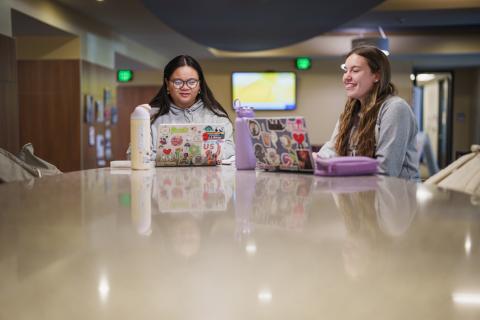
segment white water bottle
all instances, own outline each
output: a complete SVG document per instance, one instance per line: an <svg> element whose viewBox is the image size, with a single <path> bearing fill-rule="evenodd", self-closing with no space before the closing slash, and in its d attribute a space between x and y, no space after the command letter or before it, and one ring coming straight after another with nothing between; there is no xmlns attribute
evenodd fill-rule
<svg viewBox="0 0 480 320"><path fill-rule="evenodd" d="M151 107L147 104L143 104L136 107L130 118L130 132L131 164L131 168L137 170L144 170L152 168L151 161L151 140L150 113Z"/></svg>

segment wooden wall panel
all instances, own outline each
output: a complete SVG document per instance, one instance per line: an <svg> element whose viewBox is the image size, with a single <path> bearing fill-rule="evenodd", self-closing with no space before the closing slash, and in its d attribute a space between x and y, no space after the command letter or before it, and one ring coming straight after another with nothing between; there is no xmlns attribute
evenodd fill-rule
<svg viewBox="0 0 480 320"><path fill-rule="evenodd" d="M96 122L96 118L92 124L85 123L85 95L91 95L96 100L104 101L104 90L107 89L111 94L110 105L106 106L105 111L116 104L116 86L115 71L111 69L91 63L86 61L82 61L81 66L81 121L82 157L82 169L88 169L100 167L97 158L96 145L89 145L88 139L90 126L95 127L95 135L100 134L105 135L106 129L109 128L111 132L111 141L112 155L111 160L120 159L122 155L118 147L120 132L118 124L108 123L107 121L103 122ZM109 161L105 158L105 166L109 166Z"/></svg>
<svg viewBox="0 0 480 320"><path fill-rule="evenodd" d="M76 60L40 60L36 61L18 61L18 74L20 117L20 140L22 144L32 141L36 154L59 167L64 172L99 167L96 145L89 145L89 126L95 128L95 135L100 134L104 135L107 128L111 131L112 160L125 159L125 152L129 143L129 117L135 106L144 103L148 103L158 90L158 86L119 87L117 94L115 71L89 62ZM110 90L111 96L110 103L105 110L112 106L117 106L118 114L118 123L97 122L95 113L95 120L91 125L85 122L85 95L91 95L96 100L104 100L104 89ZM105 166L109 166L109 160L105 159Z"/></svg>
<svg viewBox="0 0 480 320"><path fill-rule="evenodd" d="M34 61L18 61L18 91L20 118L20 143L33 142L35 154L57 166L62 172L80 170L80 110L79 106L80 96L80 66L78 60L36 60Z"/></svg>
<svg viewBox="0 0 480 320"><path fill-rule="evenodd" d="M15 39L0 34L0 147L15 154L19 151L20 144L19 139L19 114L17 94L17 68L15 44Z"/></svg>
<svg viewBox="0 0 480 320"><path fill-rule="evenodd" d="M117 89L117 103L119 111L119 126L120 130L119 135L119 140L118 146L123 153L125 153L130 141L130 125L129 123L130 115L136 106L144 103L148 103L156 94L160 88L159 86L119 86ZM126 157L124 154L122 160Z"/></svg>

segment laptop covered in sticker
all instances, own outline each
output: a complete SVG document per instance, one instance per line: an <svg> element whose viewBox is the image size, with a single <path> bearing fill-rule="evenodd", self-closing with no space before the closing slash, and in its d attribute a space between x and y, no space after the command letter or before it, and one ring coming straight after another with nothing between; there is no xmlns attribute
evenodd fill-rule
<svg viewBox="0 0 480 320"><path fill-rule="evenodd" d="M313 162L311 146L308 135L305 119L302 117L269 117L267 118L254 118L248 119L248 127L253 146L253 150L256 158L257 168L268 170L279 170L294 171L313 172Z"/></svg>
<svg viewBox="0 0 480 320"><path fill-rule="evenodd" d="M156 139L155 143L156 149L156 166L211 166L221 164L222 156L222 147L225 137L225 131L222 125L199 123L189 123L187 124L162 124L157 127Z"/></svg>

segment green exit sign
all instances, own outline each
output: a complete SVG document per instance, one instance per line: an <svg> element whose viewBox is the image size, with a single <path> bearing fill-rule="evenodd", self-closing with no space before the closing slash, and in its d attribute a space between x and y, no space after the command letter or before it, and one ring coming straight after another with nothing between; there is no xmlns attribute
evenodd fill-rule
<svg viewBox="0 0 480 320"><path fill-rule="evenodd" d="M127 82L132 81L134 75L132 70L125 69L121 69L117 71L117 81L120 82Z"/></svg>
<svg viewBox="0 0 480 320"><path fill-rule="evenodd" d="M311 68L311 59L308 57L297 57L295 61L295 65L298 70L307 70Z"/></svg>

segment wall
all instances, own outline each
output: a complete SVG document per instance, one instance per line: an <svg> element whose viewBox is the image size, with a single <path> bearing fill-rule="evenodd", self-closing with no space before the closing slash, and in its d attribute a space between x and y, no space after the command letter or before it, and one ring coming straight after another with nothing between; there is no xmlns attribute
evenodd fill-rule
<svg viewBox="0 0 480 320"><path fill-rule="evenodd" d="M63 59L80 59L81 46L79 37L63 36L16 36L17 52L17 60L32 60L43 59L48 60Z"/></svg>
<svg viewBox="0 0 480 320"><path fill-rule="evenodd" d="M80 87L80 66L78 60L23 60L18 62L18 82L20 121L20 144L32 142L35 149L35 154L57 166L62 171L80 170L80 111L79 107Z"/></svg>
<svg viewBox="0 0 480 320"><path fill-rule="evenodd" d="M125 153L129 145L130 139L130 115L136 106L145 103L147 103L155 96L159 89L160 85L140 86L122 85L117 87L117 98L119 114L119 128L123 128L118 133L119 146L120 152L118 159L125 159L126 157Z"/></svg>
<svg viewBox="0 0 480 320"><path fill-rule="evenodd" d="M454 69L453 100L453 136L452 159L456 159L456 152L467 152L474 140L475 127L480 126L480 122L474 123L478 105L476 105L476 96L478 95L478 91L476 91L477 69L470 68Z"/></svg>
<svg viewBox="0 0 480 320"><path fill-rule="evenodd" d="M10 11L10 7L6 1L0 1L0 34L10 37L12 36L11 17Z"/></svg>
<svg viewBox="0 0 480 320"><path fill-rule="evenodd" d="M159 68L167 62L167 58L160 53L157 53L134 42L125 37L112 32L110 28L87 17L78 15L73 11L66 8L53 1L47 0L40 1L36 0L2 0L0 3L0 33L8 36L12 36L11 9L15 10L32 17L51 26L64 31L80 38L80 53L81 59L109 68L114 68L114 53L118 52L133 59L140 56L144 64Z"/></svg>
<svg viewBox="0 0 480 320"><path fill-rule="evenodd" d="M110 165L105 155L105 144L102 145L104 164L98 166L96 138L92 146L88 143L89 126L95 129L94 139L98 133L104 136L108 127L111 133L111 143L112 159L118 158L125 153L119 147L119 126L107 121L99 122L95 121L91 124L85 123L85 94L92 95L95 100L104 101L104 89L109 90L111 99L104 110L109 111L116 101L116 92L115 71L110 69L87 62L78 60L19 60L18 65L19 102L20 116L20 140L22 144L32 141L37 155L57 166L62 171L72 171Z"/></svg>
<svg viewBox="0 0 480 320"><path fill-rule="evenodd" d="M155 67L164 65L166 58L114 32L104 25L76 13L54 1L20 0L1 0L0 8L0 146L14 153L18 152L20 145L27 142L33 142L36 154L59 167L63 171L69 171L96 167L96 155L89 146L84 146L88 142L87 130L83 122L83 93L90 92L96 96L103 95L103 88L110 88L115 103L115 86L114 61L116 52L131 58L142 57L143 64ZM15 43L12 37L15 32L12 28L12 10L20 12L52 27L70 34L72 36L17 36L18 55L15 54ZM112 157L124 156L125 150L117 144L118 126L112 126ZM17 104L17 81L16 77L17 59L21 72ZM98 124L97 132L105 133L105 124ZM83 84L80 93L80 80Z"/></svg>
<svg viewBox="0 0 480 320"><path fill-rule="evenodd" d="M17 97L17 71L16 58L15 43L14 39L6 36L0 35L0 147L10 152L15 153L19 152L19 134L18 130L19 122L18 104Z"/></svg>
<svg viewBox="0 0 480 320"><path fill-rule="evenodd" d="M85 61L81 61L81 94L77 103L80 115L78 119L81 129L80 133L81 157L82 160L81 165L81 169L89 169L104 166L108 166L110 159L119 159L120 155L125 153L119 148L120 134L126 129L109 121L109 115L112 107L116 106L116 92L115 71L111 69ZM100 101L105 104L105 89L110 93L110 97L103 109L108 113L103 122L97 122L97 111L95 114L93 123L89 124L85 121L85 107L86 101L85 96L89 95L93 96L94 100ZM96 135L103 135L104 139L103 150L104 156L100 158L106 160L104 165L99 165L97 154L97 146ZM112 154L109 160L105 153L106 139L105 135L107 128L111 133L111 148ZM89 128L91 125L95 130L95 145L89 145Z"/></svg>
<svg viewBox="0 0 480 320"><path fill-rule="evenodd" d="M472 117L473 122L472 127L474 131L473 134L473 139L472 143L479 144L480 146L480 68L477 68L476 73L476 78L474 92L475 101L474 110L474 117Z"/></svg>
<svg viewBox="0 0 480 320"><path fill-rule="evenodd" d="M148 86L155 86L159 89L163 83L163 66L161 70L141 70L143 71L134 70L134 77L131 82L123 83L119 84L123 87L127 87L131 86L135 87Z"/></svg>
<svg viewBox="0 0 480 320"><path fill-rule="evenodd" d="M255 114L258 116L278 116L301 115L306 118L312 143L323 143L329 139L339 115L343 109L346 98L342 83L341 59L325 59L323 60L314 60L312 68L306 71L297 71L297 109L293 111L274 111L270 112L260 111ZM231 119L236 119L231 105L231 71L263 71L267 70L284 71L295 71L293 59L222 59L220 60L205 60L201 62L208 83L218 100L228 112ZM409 78L412 68L409 62L392 62L393 82L397 87L400 95L410 103L411 98L412 86Z"/></svg>

